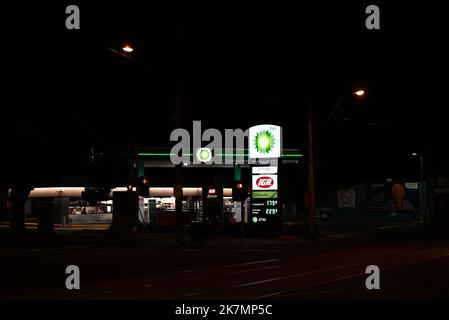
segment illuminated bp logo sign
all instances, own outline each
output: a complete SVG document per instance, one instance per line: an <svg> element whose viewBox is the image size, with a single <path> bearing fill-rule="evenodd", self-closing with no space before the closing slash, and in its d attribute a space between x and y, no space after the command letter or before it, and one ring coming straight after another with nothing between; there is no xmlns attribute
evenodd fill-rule
<svg viewBox="0 0 449 320"><path fill-rule="evenodd" d="M273 125L260 125L249 128L249 158L277 158L281 157L281 148L282 140L281 127Z"/></svg>
<svg viewBox="0 0 449 320"><path fill-rule="evenodd" d="M254 140L254 144L256 149L259 153L268 154L272 150L275 143L275 140L271 132L267 130L263 131L260 131L260 132L256 134L256 136Z"/></svg>
<svg viewBox="0 0 449 320"><path fill-rule="evenodd" d="M199 148L196 153L196 158L197 156L198 161L203 162L207 162L211 161L212 157L212 153L211 149L207 148Z"/></svg>

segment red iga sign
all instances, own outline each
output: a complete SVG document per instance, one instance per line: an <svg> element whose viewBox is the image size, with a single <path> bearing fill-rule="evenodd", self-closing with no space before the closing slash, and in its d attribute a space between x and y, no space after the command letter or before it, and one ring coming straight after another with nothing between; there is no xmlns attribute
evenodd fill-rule
<svg viewBox="0 0 449 320"><path fill-rule="evenodd" d="M261 188L269 188L274 184L274 180L271 178L264 176L262 176L256 180L256 185Z"/></svg>
<svg viewBox="0 0 449 320"><path fill-rule="evenodd" d="M253 190L277 190L277 175L253 175Z"/></svg>

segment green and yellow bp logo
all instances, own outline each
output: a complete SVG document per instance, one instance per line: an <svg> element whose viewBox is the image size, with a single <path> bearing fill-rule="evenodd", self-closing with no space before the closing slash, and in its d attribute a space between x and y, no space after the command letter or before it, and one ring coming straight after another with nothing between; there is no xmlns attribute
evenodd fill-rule
<svg viewBox="0 0 449 320"><path fill-rule="evenodd" d="M273 148L275 144L275 140L273 135L270 131L266 130L265 130L258 132L255 137L253 142L256 149L259 153L263 153L265 154L270 152Z"/></svg>

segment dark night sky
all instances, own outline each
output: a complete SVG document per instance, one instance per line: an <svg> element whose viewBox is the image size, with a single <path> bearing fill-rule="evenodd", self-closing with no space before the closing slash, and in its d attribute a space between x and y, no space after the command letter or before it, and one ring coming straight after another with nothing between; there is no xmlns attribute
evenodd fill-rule
<svg viewBox="0 0 449 320"><path fill-rule="evenodd" d="M367 31L364 26L366 3L329 4L321 3L293 5L255 2L244 6L238 2L199 2L195 5L142 5L143 1L109 2L78 1L81 11L81 31L65 30L65 6L73 3L64 1L59 4L5 5L2 27L7 34L4 40L5 65L2 112L2 136L6 139L3 150L8 157L3 159L5 171L24 173L20 168L29 168L32 173L79 174L89 149L93 145L104 152L132 151L135 146L170 146L169 136L173 123L175 72L180 69L184 85L183 118L186 128L191 127L191 120L202 120L204 128L244 128L262 122L270 122L284 126L284 146L305 150L304 108L308 96L312 96L316 132L317 156L322 178L355 179L381 178L404 169L404 176L415 171L415 164L408 154L422 149L424 131L435 161L445 159L446 121L444 115L447 69L447 51L443 43L447 36L441 16L443 10L436 5L417 6L403 1L394 6L378 3L381 9L381 31ZM349 92L360 84L366 88L368 95L359 101L349 95L343 99L338 112L326 130L319 129L342 92ZM131 42L151 66L151 70L141 63L131 61L110 52L105 47L118 48L126 41ZM182 46L176 44L176 30L181 25L183 32ZM334 123L340 117L350 118L354 123ZM389 124L387 128L368 124ZM340 172L349 172L343 178Z"/></svg>

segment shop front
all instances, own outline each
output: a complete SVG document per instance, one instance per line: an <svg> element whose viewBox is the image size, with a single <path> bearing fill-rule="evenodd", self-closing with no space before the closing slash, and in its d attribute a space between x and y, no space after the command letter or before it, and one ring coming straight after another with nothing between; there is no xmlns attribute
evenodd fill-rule
<svg viewBox="0 0 449 320"><path fill-rule="evenodd" d="M245 222L252 223L256 220L249 216L255 212L251 206L251 199L262 194L276 194L279 198L276 203L292 203L296 201L294 192L284 192L280 190L293 190L298 184L302 156L298 150L284 149L279 160L279 172L286 170L285 179L280 179L279 186L275 185L271 186L265 185L246 201L242 210L240 201L233 201L232 188L236 179L236 164L224 162L222 164L188 163L182 165L182 224L189 224L193 221L212 220L222 228L239 223L242 218ZM38 220L42 214L41 208L45 207L46 215L53 213L54 223L63 227L76 227L100 225L107 228L113 221L114 213L113 192L129 190L127 187L118 187L111 190L108 198L93 205L84 200L82 196L85 187L59 187L33 188L26 203L25 211L27 220ZM139 208L136 213L143 224L158 226L176 226L174 187L175 167L170 159L170 152L144 149L139 149L136 154L136 176L149 176L149 197L139 198ZM260 175L271 176L260 170L256 172L248 162L248 155L246 151L224 150L223 157L236 153L245 154L245 163L238 166L238 179L245 182L247 188L252 188L255 174ZM269 198L266 203L274 207L266 211L267 217L278 215L280 221L282 213L280 205L271 205L276 202ZM279 189L272 192L270 188ZM241 217L241 211L246 214Z"/></svg>
<svg viewBox="0 0 449 320"><path fill-rule="evenodd" d="M295 217L297 212L290 212L299 198L298 194L302 173L301 169L304 165L300 151L293 149L283 149L280 157L269 161L256 159L249 161L249 154L246 150L225 150L219 155L223 157L235 157L244 154L244 162L239 164L224 160L213 163L188 161L181 164L182 186L197 186L193 188L183 188L182 207L183 212L189 214L188 223L195 221L208 221L217 225L222 229L238 224L242 218L240 212L244 212L243 221L249 224L266 227L268 229L279 228L283 219L284 211ZM149 211L150 223L157 225L175 225L175 199L172 188L163 187L168 185L175 186L175 167L170 158L171 153L165 150L139 149L136 154L137 164L136 176L148 178L150 198L145 200L145 204ZM247 197L242 210L240 201L233 201L232 192L232 187L237 180L242 182L247 191ZM187 153L193 157L194 151Z"/></svg>
<svg viewBox="0 0 449 320"><path fill-rule="evenodd" d="M82 199L82 193L85 187L56 187L52 188L34 188L31 192L29 198L26 203L25 210L26 217L28 221L37 221L41 214L42 208L46 207L46 212L52 213L55 225L60 225L64 227L90 225L109 225L112 223L114 208L112 197L112 193L116 191L124 191L128 189L124 188L115 188L111 191L110 199L100 201L95 205L91 205L86 201ZM173 195L173 188L167 187L150 188L150 197L146 198L140 197L140 202L138 215L141 222L151 225L160 226L173 226L176 224L175 213L175 198ZM183 224L190 224L191 221L198 221L202 220L203 214L203 192L202 188L196 187L187 187L182 189L184 196L182 201L183 207ZM235 220L235 215L232 198L232 188L223 188L223 204L224 216L227 222L231 222Z"/></svg>
<svg viewBox="0 0 449 320"><path fill-rule="evenodd" d="M42 214L42 208L46 208L46 211L53 216L54 223L63 227L72 226L89 225L96 224L107 225L112 222L113 212L112 192L126 190L126 188L116 188L111 191L111 199L100 201L95 205L91 205L86 201L82 199L82 193L85 187L46 187L44 188L35 188L31 191L28 199L25 205L25 215L27 220L31 221L38 220Z"/></svg>

